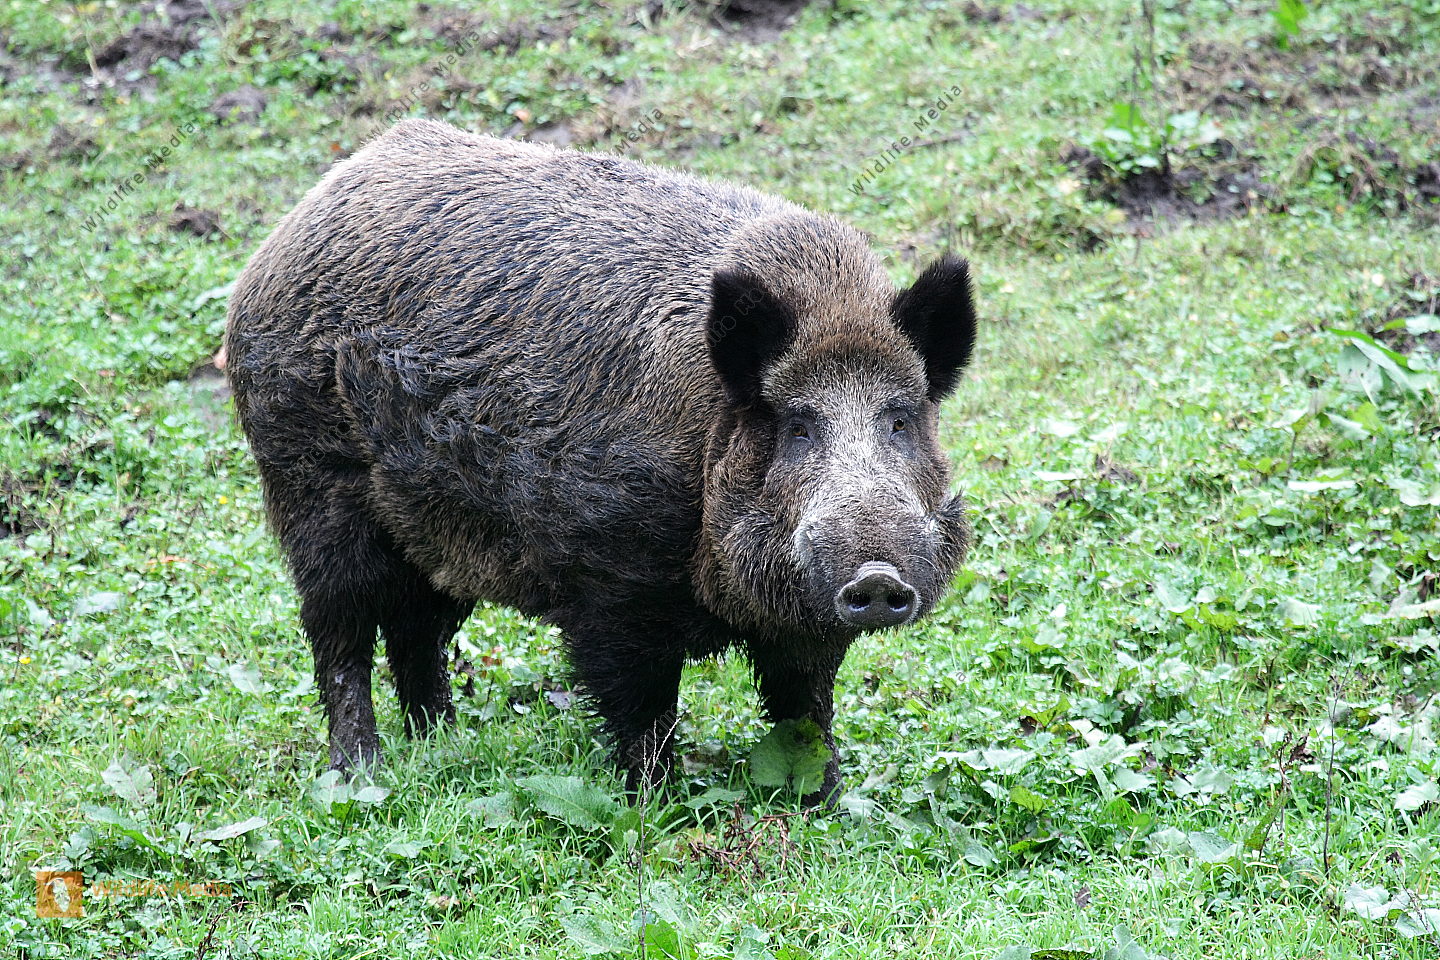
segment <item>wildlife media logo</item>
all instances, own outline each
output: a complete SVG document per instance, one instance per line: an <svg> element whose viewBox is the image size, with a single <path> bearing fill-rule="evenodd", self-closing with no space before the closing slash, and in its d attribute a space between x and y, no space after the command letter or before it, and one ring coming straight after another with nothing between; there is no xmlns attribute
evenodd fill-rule
<svg viewBox="0 0 1440 960"><path fill-rule="evenodd" d="M163 883L152 880L135 880L119 882L97 882L87 886L80 871L37 870L35 876L37 889L36 898L36 914L38 918L78 918L84 916L84 896L97 897L230 897L233 891L230 884L210 881L197 883L182 881Z"/></svg>
<svg viewBox="0 0 1440 960"><path fill-rule="evenodd" d="M866 187L875 183L880 176L904 154L915 147L926 145L932 141L918 140L906 135L894 140L880 152L866 161L859 176L854 180L849 189L856 196L864 195ZM934 125L963 93L959 85L952 85L933 96L925 108L914 117L913 126L919 134L929 133Z"/></svg>
<svg viewBox="0 0 1440 960"><path fill-rule="evenodd" d="M92 210L82 225L87 233L92 233L105 223L109 217L118 210L122 202L147 181L147 173L154 176L162 169L166 161L199 130L197 123L192 121L174 125L168 140L148 152L143 159L144 170L137 170L117 183L103 202Z"/></svg>

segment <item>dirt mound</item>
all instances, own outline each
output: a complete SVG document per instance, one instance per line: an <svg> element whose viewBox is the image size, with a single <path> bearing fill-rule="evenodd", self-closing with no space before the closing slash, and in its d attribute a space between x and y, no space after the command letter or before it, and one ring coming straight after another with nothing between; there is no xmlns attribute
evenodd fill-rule
<svg viewBox="0 0 1440 960"><path fill-rule="evenodd" d="M1083 146L1072 145L1061 155L1061 161L1084 177L1089 197L1113 204L1125 212L1133 230L1144 233L1155 222L1178 219L1199 222L1221 220L1245 214L1253 208L1262 207L1275 196L1274 188L1262 180L1258 164L1228 141L1221 140L1177 156L1174 163L1121 175L1103 156Z"/></svg>
<svg viewBox="0 0 1440 960"><path fill-rule="evenodd" d="M251 123L258 121L263 112L267 102L265 94L258 88L250 84L245 85L217 97L210 105L209 111L221 124L234 122Z"/></svg>
<svg viewBox="0 0 1440 960"><path fill-rule="evenodd" d="M982 5L974 0L969 0L958 8L961 16L967 22L989 24L1014 23L1026 21L1041 21L1047 18L1047 13L1022 3ZM1061 19L1067 19L1070 13L1066 12L1057 17Z"/></svg>
<svg viewBox="0 0 1440 960"><path fill-rule="evenodd" d="M220 216L217 212L193 208L181 205L170 214L167 220L167 226L173 232L187 233L203 238L223 233L220 223Z"/></svg>
<svg viewBox="0 0 1440 960"><path fill-rule="evenodd" d="M1218 108L1241 110L1259 106L1287 109L1312 109L1375 96L1379 93L1410 88L1435 75L1435 68L1404 64L1397 55L1406 51L1403 44L1383 32L1365 36L1339 37L1333 45L1286 49L1266 44L1243 44L1200 41L1191 46L1182 59L1171 65L1172 83L1168 84L1191 109L1209 113Z"/></svg>
<svg viewBox="0 0 1440 960"><path fill-rule="evenodd" d="M1405 321L1417 316L1440 317L1440 277L1432 277L1420 271L1411 275L1390 306L1366 324L1368 333L1391 349L1403 354L1410 354L1421 348L1440 357L1440 329L1413 334Z"/></svg>
<svg viewBox="0 0 1440 960"><path fill-rule="evenodd" d="M1315 139L1298 154L1286 179L1293 183L1305 183L1322 173L1345 186L1350 202L1375 201L1381 213L1409 213L1428 221L1440 223L1440 161L1426 159L1414 164L1407 164L1396 150L1372 138L1362 136L1352 131L1344 134L1326 133Z"/></svg>
<svg viewBox="0 0 1440 960"><path fill-rule="evenodd" d="M146 17L139 25L94 52L94 63L98 68L116 73L144 72L161 59L179 60L185 53L197 47L208 23L227 16L243 6L243 0L156 0L141 6Z"/></svg>
<svg viewBox="0 0 1440 960"><path fill-rule="evenodd" d="M713 5L712 19L718 24L735 32L740 38L754 42L771 42L784 31L807 4L808 0L717 0Z"/></svg>

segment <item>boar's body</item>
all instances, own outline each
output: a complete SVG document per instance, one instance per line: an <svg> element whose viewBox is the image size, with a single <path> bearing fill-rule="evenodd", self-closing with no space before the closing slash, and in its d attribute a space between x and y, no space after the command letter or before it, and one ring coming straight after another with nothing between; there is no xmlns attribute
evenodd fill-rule
<svg viewBox="0 0 1440 960"><path fill-rule="evenodd" d="M905 620L931 605L963 554L967 532L959 499L944 499L948 474L934 441L934 406L969 353L968 287L960 264L899 298L858 233L778 199L606 157L468 135L432 121L406 121L333 170L283 221L246 267L231 296L226 366L263 481L267 510L297 585L331 729L331 764L342 768L377 755L369 675L379 628L411 733L452 715L445 655L454 632L479 599L501 602L561 626L576 674L609 728L633 783L664 773L682 663L739 644L748 652L771 717L814 717L829 735L834 671L857 632L889 623L850 622L833 590L900 583L919 557ZM827 522L824 478L813 469L788 491L776 477L778 396L812 393L817 375L837 408L879 395L921 394L915 425L921 470L894 481L861 480L928 544L896 543L854 502L844 523ZM958 287L965 287L963 344L935 332ZM853 482L827 500L865 499ZM949 383L937 383L933 363L950 364ZM833 761L824 790L837 785ZM785 508L758 509L769 497Z"/></svg>

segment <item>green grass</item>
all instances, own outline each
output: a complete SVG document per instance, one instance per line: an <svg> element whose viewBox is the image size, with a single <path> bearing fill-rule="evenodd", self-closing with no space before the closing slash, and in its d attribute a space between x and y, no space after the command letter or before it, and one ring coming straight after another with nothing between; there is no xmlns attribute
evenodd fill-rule
<svg viewBox="0 0 1440 960"><path fill-rule="evenodd" d="M779 38L750 43L680 4L498 2L460 10L385 0L258 1L197 31L191 52L94 83L91 56L143 19L136 4L0 2L0 190L0 416L0 957L552 957L637 955L634 928L647 920L653 958L673 934L684 957L1084 957L1433 959L1440 951L1439 802L1440 671L1434 593L1440 565L1440 411L1432 352L1389 356L1336 331L1379 329L1405 303L1413 275L1440 279L1440 244L1413 170L1440 152L1431 86L1440 12L1433 1L1321 3L1279 53L1269 3L1158 5L1161 111L1202 108L1276 192L1240 219L1135 227L1059 160L1067 144L1096 142L1126 91L1143 18L1114 0L1042 1L995 23L944 3L815 3ZM972 256L986 321L973 371L946 412L946 442L973 505L979 543L949 598L927 625L857 643L839 679L836 713L849 791L838 814L800 814L795 794L757 784L748 758L765 733L741 661L693 666L683 687L682 772L644 811L627 809L583 705L568 703L557 635L500 607L479 610L460 636L459 726L426 743L405 742L389 681L376 684L388 764L361 795L323 779L324 732L291 590L264 524L255 472L227 405L195 371L219 346L226 285L280 215L473 31L492 39L459 56L446 87L409 111L496 133L561 124L580 147L611 149L651 110L664 118L630 150L644 159L744 182L844 216L872 233L900 281L944 248ZM87 883L228 883L231 897L86 897L84 919L36 918L34 869L80 869ZM1200 62L1222 89L1240 55L1260 64L1261 93L1209 106L1189 102L1179 78ZM961 91L927 130L858 193L856 177L954 84ZM215 122L210 102L249 83L266 98L259 121ZM220 232L203 239L168 226L177 205L218 213ZM97 226L86 226L121 180L147 174ZM1399 158L1357 179L1366 139ZM1380 78L1356 92L1337 88L1357 64ZM155 170L143 158L195 124Z"/></svg>

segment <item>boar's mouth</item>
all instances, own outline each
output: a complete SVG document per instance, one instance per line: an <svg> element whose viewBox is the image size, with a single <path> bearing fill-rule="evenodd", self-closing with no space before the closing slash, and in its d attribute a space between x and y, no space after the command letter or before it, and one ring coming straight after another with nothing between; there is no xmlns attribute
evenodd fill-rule
<svg viewBox="0 0 1440 960"><path fill-rule="evenodd" d="M822 642L847 642L865 632L910 624L925 617L933 608L969 549L970 531L964 498L956 495L942 502L934 512L888 523L894 545L867 550L835 527L801 521L785 536L785 522L763 508L751 507L733 521L711 557L717 564L717 591L709 595L711 608L741 628L772 636L809 637Z"/></svg>
<svg viewBox="0 0 1440 960"><path fill-rule="evenodd" d="M919 518L907 518L887 524L888 543L885 550L857 548L843 536L826 536L833 531L802 524L794 536L795 556L804 586L804 604L819 633L853 636L872 631L909 625L929 614L967 551L970 534L963 497L956 496L944 502L938 510Z"/></svg>

